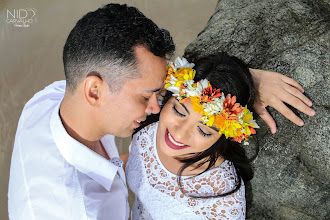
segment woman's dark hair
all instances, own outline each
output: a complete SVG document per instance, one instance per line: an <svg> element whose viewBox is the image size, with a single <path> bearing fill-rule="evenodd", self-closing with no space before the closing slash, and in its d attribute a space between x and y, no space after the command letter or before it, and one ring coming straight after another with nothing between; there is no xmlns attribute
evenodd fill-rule
<svg viewBox="0 0 330 220"><path fill-rule="evenodd" d="M252 107L255 96L255 90L252 78L248 68L242 61L235 57L229 56L224 53L216 55L210 55L195 62L195 66L196 74L194 80L196 82L202 79L208 79L213 88L220 88L220 92L223 92L225 95L230 94L237 97L237 102L243 106L247 105L250 110ZM253 172L250 161L247 157L244 149L240 144L229 139L228 140L223 134L216 143L204 151L186 156L185 158L176 158L184 164L180 169L178 173L178 183L182 192L181 180L182 172L188 167L198 162L197 168L208 162L210 163L207 168L201 173L204 173L212 167L220 156L227 160L231 161L234 165L238 177L235 188L229 192L224 193L220 195L208 196L206 197L215 197L228 195L238 190L241 186L241 178L245 182L251 180L253 177ZM159 114L150 116L139 129L139 130L145 126L159 120ZM165 94L163 107L172 96L172 92L168 92Z"/></svg>

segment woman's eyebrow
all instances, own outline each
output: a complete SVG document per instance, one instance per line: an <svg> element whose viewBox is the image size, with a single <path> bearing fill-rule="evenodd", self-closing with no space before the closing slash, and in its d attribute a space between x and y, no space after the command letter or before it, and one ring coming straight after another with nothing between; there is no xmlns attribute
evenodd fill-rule
<svg viewBox="0 0 330 220"><path fill-rule="evenodd" d="M187 112L190 116L190 113L187 108L184 104L179 102L184 108Z"/></svg>
<svg viewBox="0 0 330 220"><path fill-rule="evenodd" d="M212 126L213 127L206 126L212 129L217 132L219 132L219 131L216 127ZM202 124L205 125L203 122L204 121L200 121L198 122Z"/></svg>

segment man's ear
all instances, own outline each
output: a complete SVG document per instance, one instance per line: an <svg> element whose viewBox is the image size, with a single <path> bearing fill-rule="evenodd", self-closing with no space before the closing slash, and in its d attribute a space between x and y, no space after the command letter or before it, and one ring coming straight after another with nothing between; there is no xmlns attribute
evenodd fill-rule
<svg viewBox="0 0 330 220"><path fill-rule="evenodd" d="M100 100L102 94L102 90L105 82L100 78L97 76L87 76L84 80L83 84L84 88L84 96L87 101L90 105L95 106L99 105Z"/></svg>

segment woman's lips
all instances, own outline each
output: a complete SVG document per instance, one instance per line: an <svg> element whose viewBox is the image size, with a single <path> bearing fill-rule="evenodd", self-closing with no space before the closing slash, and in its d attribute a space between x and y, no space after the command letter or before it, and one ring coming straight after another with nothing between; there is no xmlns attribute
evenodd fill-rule
<svg viewBox="0 0 330 220"><path fill-rule="evenodd" d="M165 141L167 145L171 148L176 150L180 150L191 146L187 145L186 145L182 143L175 140L173 136L169 133L168 129L166 127L165 137Z"/></svg>

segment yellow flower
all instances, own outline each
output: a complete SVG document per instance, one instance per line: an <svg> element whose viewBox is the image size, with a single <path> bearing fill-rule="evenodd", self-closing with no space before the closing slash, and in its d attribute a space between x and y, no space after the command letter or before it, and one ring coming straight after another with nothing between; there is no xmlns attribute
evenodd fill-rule
<svg viewBox="0 0 330 220"><path fill-rule="evenodd" d="M189 74L188 69L189 68L182 68L176 71L175 72L174 77L178 79L179 81L183 81L185 80L184 76Z"/></svg>
<svg viewBox="0 0 330 220"><path fill-rule="evenodd" d="M206 124L208 127L212 127L215 119L215 116L214 115L211 115L207 116L209 120L208 121Z"/></svg>
<svg viewBox="0 0 330 220"><path fill-rule="evenodd" d="M232 138L236 136L237 136L237 130L241 128L241 125L234 120L226 120L225 124L225 128L221 130L220 130L226 137L227 139L228 137Z"/></svg>
<svg viewBox="0 0 330 220"><path fill-rule="evenodd" d="M196 74L195 70L194 70L190 68L186 68L186 70L184 71L186 71L184 75L184 79L187 80L193 80L195 76L195 72Z"/></svg>
<svg viewBox="0 0 330 220"><path fill-rule="evenodd" d="M249 126L244 126L244 132L245 130L244 134L248 136L252 135L251 134L251 131Z"/></svg>
<svg viewBox="0 0 330 220"><path fill-rule="evenodd" d="M181 87L181 84L183 84L183 81L176 81L174 86L179 87Z"/></svg>
<svg viewBox="0 0 330 220"><path fill-rule="evenodd" d="M167 82L164 87L166 89L171 86L171 84Z"/></svg>
<svg viewBox="0 0 330 220"><path fill-rule="evenodd" d="M192 105L193 108L195 112L197 112L203 115L204 115L204 109L201 103L200 102L200 97L194 96L192 97L190 97L190 98Z"/></svg>
<svg viewBox="0 0 330 220"><path fill-rule="evenodd" d="M245 122L249 122L252 118L253 120L253 116L252 115L247 108L247 106L245 106L243 113L243 117L241 119Z"/></svg>
<svg viewBox="0 0 330 220"><path fill-rule="evenodd" d="M253 120L253 116L251 112L247 109L247 106L245 106L245 108L242 114L243 114L240 119L243 121L242 126L246 132L243 132L247 135L249 135L254 132L253 130L252 133L250 128L257 128L259 127L255 121Z"/></svg>

